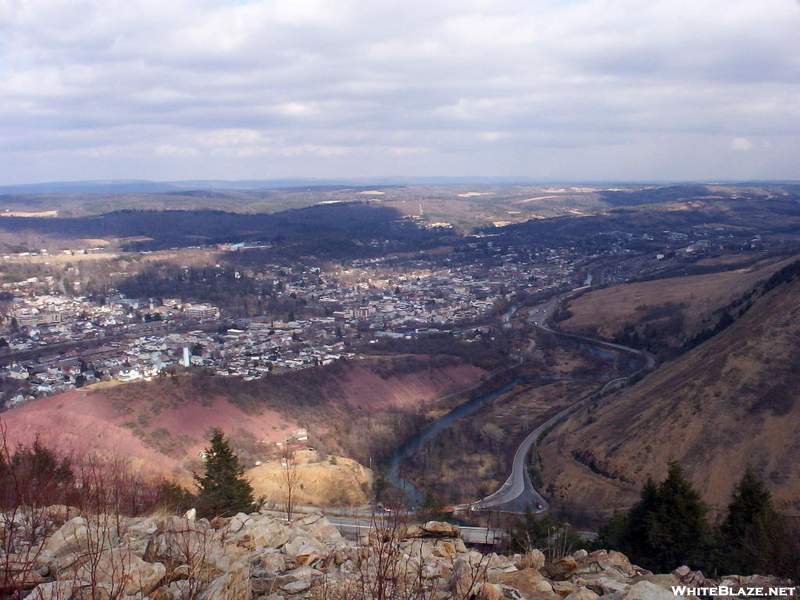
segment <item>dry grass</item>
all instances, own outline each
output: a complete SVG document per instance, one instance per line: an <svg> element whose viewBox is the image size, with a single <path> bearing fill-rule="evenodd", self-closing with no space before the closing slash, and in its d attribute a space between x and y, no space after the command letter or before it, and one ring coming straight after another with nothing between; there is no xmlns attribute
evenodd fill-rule
<svg viewBox="0 0 800 600"><path fill-rule="evenodd" d="M689 338L713 324L713 316L716 311L744 294L760 281L765 279L790 261L776 262L753 267L709 274L681 277L620 285L594 291L571 301L568 306L572 316L558 325L566 331L596 334L606 338L613 338L627 325L635 325L644 321L650 312L661 307L675 306L684 319L683 338ZM681 340L675 340L673 345L679 345Z"/></svg>
<svg viewBox="0 0 800 600"><path fill-rule="evenodd" d="M343 457L333 456L325 457L314 451L297 451L296 455L298 474L298 483L294 492L296 504L303 505L344 507L364 505L370 500L372 485L372 473L357 462ZM286 497L286 476L280 458L246 471L246 476L250 479L255 495L277 505L283 505Z"/></svg>

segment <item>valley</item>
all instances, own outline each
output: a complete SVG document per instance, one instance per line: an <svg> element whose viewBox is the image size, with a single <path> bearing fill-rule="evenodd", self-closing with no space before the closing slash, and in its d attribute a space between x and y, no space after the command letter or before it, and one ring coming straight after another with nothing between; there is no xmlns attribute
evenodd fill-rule
<svg viewBox="0 0 800 600"><path fill-rule="evenodd" d="M144 469L189 486L211 427L226 430L256 481L287 447L310 454L320 482L349 461L371 469L346 480L336 479L302 501L322 505L359 505L386 491L380 465L404 440L460 404L514 382L498 397L441 430L403 463L401 474L439 506L475 502L498 488L507 477L515 450L531 431L580 399L607 390L544 434L529 464L533 483L556 511L593 524L632 502L647 477L661 478L669 460L678 459L708 503L723 506L739 474L749 465L766 480L784 510L795 513L800 473L793 470L792 389L797 380L791 352L797 292L792 273L800 246L800 200L793 186L628 186L613 190L600 188L419 186L373 189L284 190L168 196L0 197L7 215L0 219L2 298L0 417L13 444L40 439L65 451L123 456ZM608 341L653 353L661 364L622 386L623 379L643 366L631 354L588 343L561 333ZM279 503L278 487L264 478L263 488ZM123 210L103 212L112 200ZM354 494L328 493L344 486Z"/></svg>

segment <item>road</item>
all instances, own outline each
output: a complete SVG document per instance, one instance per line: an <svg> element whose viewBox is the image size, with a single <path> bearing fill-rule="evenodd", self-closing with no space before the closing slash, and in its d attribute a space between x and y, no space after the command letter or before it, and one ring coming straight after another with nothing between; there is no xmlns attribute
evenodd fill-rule
<svg viewBox="0 0 800 600"><path fill-rule="evenodd" d="M629 376L615 379L605 384L599 393L589 394L550 418L527 435L516 451L513 460L511 474L497 491L477 502L454 507L458 509L480 510L492 508L510 512L524 512L529 509L539 513L548 509L548 503L533 486L527 466L527 457L534 445L544 433L571 415L608 392L621 387L632 377L646 370L653 369L657 363L655 356L647 352L637 350L622 345L577 335L559 332L549 328L548 323L559 302L566 296L561 294L530 310L528 319L530 323L546 331L601 346L634 354L645 359L645 366Z"/></svg>
<svg viewBox="0 0 800 600"><path fill-rule="evenodd" d="M315 507L295 507L294 511L295 515L320 513L338 529L343 536L352 540L358 540L360 536L374 529L380 529L384 530L414 522L409 513L402 513L398 514L368 505L350 509L323 509ZM506 535L505 531L501 529L483 527L459 526L462 540L466 543L473 544L493 545L503 543ZM279 518L285 519L285 511L281 510L276 507L268 512Z"/></svg>

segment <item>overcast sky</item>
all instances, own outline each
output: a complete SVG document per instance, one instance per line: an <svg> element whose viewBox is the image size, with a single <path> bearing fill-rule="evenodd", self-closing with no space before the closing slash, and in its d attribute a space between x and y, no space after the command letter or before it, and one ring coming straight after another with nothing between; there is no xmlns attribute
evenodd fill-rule
<svg viewBox="0 0 800 600"><path fill-rule="evenodd" d="M138 178L158 180L308 177L435 176L512 176L546 180L695 180L800 179L800 0L0 0L0 184L66 180Z"/></svg>

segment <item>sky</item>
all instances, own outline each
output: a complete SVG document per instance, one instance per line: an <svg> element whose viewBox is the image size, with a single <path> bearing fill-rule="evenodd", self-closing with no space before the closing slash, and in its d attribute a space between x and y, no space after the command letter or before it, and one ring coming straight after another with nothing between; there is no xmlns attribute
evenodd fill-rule
<svg viewBox="0 0 800 600"><path fill-rule="evenodd" d="M595 181L800 179L800 0L143 0L0 0L0 185L54 181L125 179L157 180L467 176L523 178L546 181Z"/></svg>

